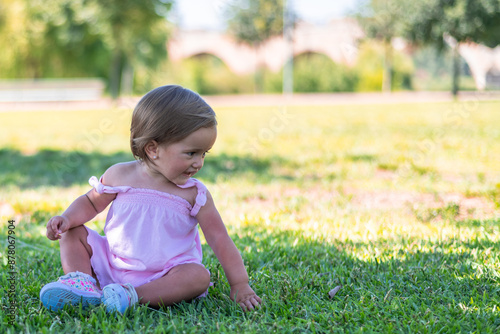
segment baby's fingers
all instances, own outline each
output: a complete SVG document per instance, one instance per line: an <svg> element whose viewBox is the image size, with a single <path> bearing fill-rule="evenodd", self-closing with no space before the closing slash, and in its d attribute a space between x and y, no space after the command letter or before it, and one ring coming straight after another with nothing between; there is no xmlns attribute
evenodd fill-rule
<svg viewBox="0 0 500 334"><path fill-rule="evenodd" d="M262 302L261 298L256 295L254 298L255 298L255 299L258 303L259 304L263 303Z"/></svg>
<svg viewBox="0 0 500 334"><path fill-rule="evenodd" d="M55 240L60 239L60 234L62 233L60 229L61 223L62 225L62 220L58 217L52 217L47 224L47 234L46 232L47 237L51 240Z"/></svg>
<svg viewBox="0 0 500 334"><path fill-rule="evenodd" d="M260 305L261 301L261 299L257 296L249 298L249 299L242 302L240 302L240 305L244 311L254 310L254 309Z"/></svg>

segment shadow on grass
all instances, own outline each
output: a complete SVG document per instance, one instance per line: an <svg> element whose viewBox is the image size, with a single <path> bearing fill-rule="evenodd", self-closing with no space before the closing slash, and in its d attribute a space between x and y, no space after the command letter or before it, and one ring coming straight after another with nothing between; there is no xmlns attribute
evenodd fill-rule
<svg viewBox="0 0 500 334"><path fill-rule="evenodd" d="M130 161L134 159L130 152L119 152L108 154L97 152L88 153L75 151L65 151L44 149L30 155L26 155L17 150L2 148L0 152L0 185L5 186L15 186L23 189L44 186L59 186L64 187L76 184L84 184L93 175L100 176L111 166L120 162ZM267 159L258 159L247 156L233 156L225 154L219 155L211 155L206 159L204 168L195 176L203 181L214 182L220 177L229 178L244 176L253 180L264 183L274 179L293 180L292 175L271 173L273 168L285 165L289 167L293 164L279 157Z"/></svg>
<svg viewBox="0 0 500 334"><path fill-rule="evenodd" d="M304 237L301 231L278 231L259 226L250 225L230 233L248 268L252 286L264 300L264 309L246 318L228 301L229 288L221 266L208 246L204 244L204 263L210 271L215 286L211 288L209 297L198 302L181 304L167 309L162 314L142 308L136 311L132 317L107 318L101 309L82 313L78 310L60 315L61 321L53 327L61 333L77 324L81 317L104 317L107 328L115 333L125 326L136 332L145 327L161 330L160 318L175 323L177 331L188 331L201 323L207 332L217 332L220 325L231 326L232 332L267 332L270 326L277 332L312 332L329 332L333 327L342 332L357 332L361 327L370 332L497 332L500 324L495 308L499 301L498 275L494 269L498 264L497 256L500 245L498 241L461 241L451 240L435 243L417 237L397 242L393 240L347 241L334 240L330 242ZM28 298L18 310L17 330L37 332L46 327L52 314L39 306L38 294L42 286L62 274L57 245L35 233L36 222L17 227L21 235L16 253L18 257L19 285L18 294ZM333 298L328 297L328 292L338 285L343 285ZM8 286L7 274L0 277L1 286ZM484 225L498 224L500 220L489 220ZM370 254L361 259L363 253ZM0 245L7 247L3 240Z"/></svg>
<svg viewBox="0 0 500 334"><path fill-rule="evenodd" d="M282 166L290 169L299 168L296 164L281 157L275 156L271 158L262 159L249 156L236 156L223 153L218 155L211 155L207 156L204 166L195 177L203 181L216 182L221 177L226 179L244 177L253 181L261 183L266 183L276 179L281 180L293 181L296 177L280 170Z"/></svg>
<svg viewBox="0 0 500 334"><path fill-rule="evenodd" d="M62 187L85 183L92 175L100 175L113 164L133 159L132 155L124 152L119 152L112 154L105 154L97 152L87 153L75 151L65 151L45 149L39 151L34 154L26 155L17 150L9 149L0 149L0 184L7 186L11 185L16 186L22 189L44 186L62 186Z"/></svg>
<svg viewBox="0 0 500 334"><path fill-rule="evenodd" d="M445 332L489 331L500 328L500 321L495 314L495 306L500 302L498 282L498 253L500 242L488 239L480 240L448 240L438 243L412 238L401 243L385 240L360 242L336 240L331 243L303 238L300 231L271 232L250 226L238 232L239 237L234 237L237 247L243 250L242 255L250 269L250 274L261 293L268 296L270 307L290 310L295 314L288 314L289 319L302 318L304 314L318 313L314 320L319 324L316 330L328 330L329 326L339 326L353 330L365 327L377 332L387 332L390 328L413 332L434 332L446 328ZM333 299L329 298L328 292L339 285L343 286ZM484 224L499 224L500 220L486 220ZM352 255L365 253L364 259ZM395 251L393 247L398 245L399 251Z"/></svg>

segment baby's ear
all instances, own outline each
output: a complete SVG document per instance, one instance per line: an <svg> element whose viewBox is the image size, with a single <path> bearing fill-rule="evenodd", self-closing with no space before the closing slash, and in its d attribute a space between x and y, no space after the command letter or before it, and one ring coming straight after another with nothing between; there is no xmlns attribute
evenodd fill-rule
<svg viewBox="0 0 500 334"><path fill-rule="evenodd" d="M152 140L146 144L145 147L145 151L148 156L151 160L155 159L158 154L158 143L154 140Z"/></svg>

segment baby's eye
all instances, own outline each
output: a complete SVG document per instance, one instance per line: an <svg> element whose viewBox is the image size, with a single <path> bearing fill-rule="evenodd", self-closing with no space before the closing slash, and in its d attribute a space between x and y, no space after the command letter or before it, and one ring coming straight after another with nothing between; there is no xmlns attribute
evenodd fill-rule
<svg viewBox="0 0 500 334"><path fill-rule="evenodd" d="M186 152L187 155L190 156L190 157L195 155L195 152Z"/></svg>
<svg viewBox="0 0 500 334"><path fill-rule="evenodd" d="M202 156L204 159L206 155L207 154L211 152L207 151L203 153Z"/></svg>

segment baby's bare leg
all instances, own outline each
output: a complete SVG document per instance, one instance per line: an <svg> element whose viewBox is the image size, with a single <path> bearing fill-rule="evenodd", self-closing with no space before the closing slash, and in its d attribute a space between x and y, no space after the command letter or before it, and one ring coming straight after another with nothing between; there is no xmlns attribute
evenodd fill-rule
<svg viewBox="0 0 500 334"><path fill-rule="evenodd" d="M90 259L92 255L92 248L87 242L88 233L85 227L83 225L71 229L61 235L62 238L59 240L60 246L61 263L65 274L77 271L82 272L95 277L91 266Z"/></svg>
<svg viewBox="0 0 500 334"><path fill-rule="evenodd" d="M167 306L184 301L189 301L206 291L210 283L210 276L207 270L201 265L194 263L188 263L179 265L173 268L164 276L156 280L135 288L141 304L148 304L152 307Z"/></svg>

